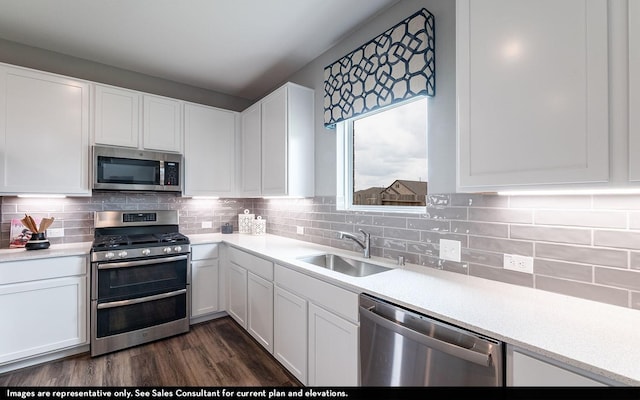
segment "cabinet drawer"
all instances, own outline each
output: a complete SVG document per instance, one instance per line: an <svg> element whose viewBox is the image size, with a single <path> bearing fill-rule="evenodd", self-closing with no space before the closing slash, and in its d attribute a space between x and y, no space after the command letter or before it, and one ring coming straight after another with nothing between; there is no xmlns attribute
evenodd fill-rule
<svg viewBox="0 0 640 400"><path fill-rule="evenodd" d="M0 263L0 284L7 284L62 277L87 274L87 259L83 256L73 256L71 257L64 257L46 258L31 260L12 261L4 263Z"/></svg>
<svg viewBox="0 0 640 400"><path fill-rule="evenodd" d="M212 244L192 245L191 248L191 260L209 259L218 258L219 254L219 246L216 242L216 244Z"/></svg>
<svg viewBox="0 0 640 400"><path fill-rule="evenodd" d="M323 281L276 264L275 273L275 280L276 284L302 296L330 311L340 315L349 320L355 322L359 322L358 309L358 294L349 291L338 287Z"/></svg>
<svg viewBox="0 0 640 400"><path fill-rule="evenodd" d="M229 250L229 260L234 263L246 269L251 272L268 280L273 282L273 264L272 262L253 255L248 253L231 247Z"/></svg>

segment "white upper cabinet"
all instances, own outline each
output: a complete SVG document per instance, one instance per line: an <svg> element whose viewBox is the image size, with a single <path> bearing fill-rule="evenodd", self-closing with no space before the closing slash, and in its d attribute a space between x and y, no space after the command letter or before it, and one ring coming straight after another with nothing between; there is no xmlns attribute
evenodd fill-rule
<svg viewBox="0 0 640 400"><path fill-rule="evenodd" d="M143 113L144 117L143 128L143 148L151 150L182 152L182 101L164 97L145 94L143 97Z"/></svg>
<svg viewBox="0 0 640 400"><path fill-rule="evenodd" d="M235 188L235 143L238 113L231 111L196 104L186 103L184 109L185 120L184 141L185 183L184 196L233 196Z"/></svg>
<svg viewBox="0 0 640 400"><path fill-rule="evenodd" d="M259 196L261 193L261 103L257 103L247 109L241 113L241 159L242 163L241 168L241 186L239 191L242 196Z"/></svg>
<svg viewBox="0 0 640 400"><path fill-rule="evenodd" d="M312 197L314 193L314 94L313 90L288 82L242 113L242 186L241 195ZM257 177L259 177L260 189L256 192Z"/></svg>
<svg viewBox="0 0 640 400"><path fill-rule="evenodd" d="M458 141L458 191L483 191L522 187L545 187L570 184L601 183L609 181L609 124L608 37L607 2L603 0L532 1L526 0L458 0L456 4L456 73Z"/></svg>
<svg viewBox="0 0 640 400"><path fill-rule="evenodd" d="M108 145L121 146L149 150L177 152L182 152L182 101L106 85L95 84L95 103L94 108L95 116L94 143Z"/></svg>
<svg viewBox="0 0 640 400"><path fill-rule="evenodd" d="M640 79L640 2L633 0L628 0L628 49L629 53L628 58L629 62L628 66L629 88L629 103L628 107L629 113L629 178L632 181L640 181Z"/></svg>
<svg viewBox="0 0 640 400"><path fill-rule="evenodd" d="M103 85L95 85L95 121L94 142L98 144L122 146L137 148L139 147L139 140L141 133L141 121L140 117L141 113L142 96L139 92Z"/></svg>
<svg viewBox="0 0 640 400"><path fill-rule="evenodd" d="M90 83L52 74L21 68L0 65L0 195L15 194L48 194L89 195L89 123Z"/></svg>

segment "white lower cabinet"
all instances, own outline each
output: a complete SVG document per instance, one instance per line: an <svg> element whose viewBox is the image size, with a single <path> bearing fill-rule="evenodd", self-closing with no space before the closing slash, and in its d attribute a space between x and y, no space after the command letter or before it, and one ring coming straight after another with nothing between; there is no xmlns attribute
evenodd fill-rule
<svg viewBox="0 0 640 400"><path fill-rule="evenodd" d="M229 263L229 267L227 271L228 287L228 313L236 322L246 329L247 325L247 270L233 263Z"/></svg>
<svg viewBox="0 0 640 400"><path fill-rule="evenodd" d="M87 291L86 256L17 261L0 263L0 310L2 310L2 325L6 329L0 329L0 365L17 361L83 345L88 344L88 324L87 311L88 295Z"/></svg>
<svg viewBox="0 0 640 400"><path fill-rule="evenodd" d="M227 272L228 286L228 313L233 318L255 338L264 348L273 354L273 262L231 247L228 250L229 267Z"/></svg>
<svg viewBox="0 0 640 400"><path fill-rule="evenodd" d="M574 367L562 364L558 362L511 345L507 345L507 386L602 386L619 385L619 383Z"/></svg>
<svg viewBox="0 0 640 400"><path fill-rule="evenodd" d="M276 286L274 292L274 357L292 374L303 384L307 384L307 339L308 335L307 322L308 311L307 301L303 298L292 293L283 288Z"/></svg>
<svg viewBox="0 0 640 400"><path fill-rule="evenodd" d="M358 338L359 330L357 325L323 309L310 302L309 307L309 319L308 323L309 335L308 353L309 359L309 367L308 386L354 386L358 384Z"/></svg>
<svg viewBox="0 0 640 400"><path fill-rule="evenodd" d="M358 310L358 295L354 293L280 265L275 266L275 278L276 288L274 317L274 355L289 371L305 385L314 386L357 386L359 382L358 355L359 333Z"/></svg>
<svg viewBox="0 0 640 400"><path fill-rule="evenodd" d="M206 244L202 245L191 245L191 318L200 317L220 311L219 300L219 273L218 244Z"/></svg>
<svg viewBox="0 0 640 400"><path fill-rule="evenodd" d="M248 315L247 328L249 333L264 347L271 353L273 353L273 283L259 276L249 272L247 278L247 299Z"/></svg>

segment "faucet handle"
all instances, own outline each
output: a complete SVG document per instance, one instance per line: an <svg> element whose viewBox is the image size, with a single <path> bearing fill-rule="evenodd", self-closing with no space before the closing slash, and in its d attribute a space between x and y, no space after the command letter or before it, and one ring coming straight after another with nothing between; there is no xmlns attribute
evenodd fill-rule
<svg viewBox="0 0 640 400"><path fill-rule="evenodd" d="M370 234L366 232L362 229L359 229L359 233L360 231L365 237L365 238L370 236Z"/></svg>

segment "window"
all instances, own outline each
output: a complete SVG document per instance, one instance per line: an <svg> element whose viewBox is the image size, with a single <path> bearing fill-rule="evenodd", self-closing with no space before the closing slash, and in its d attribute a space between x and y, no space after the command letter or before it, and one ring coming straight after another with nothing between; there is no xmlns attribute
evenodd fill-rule
<svg viewBox="0 0 640 400"><path fill-rule="evenodd" d="M426 208L428 166L427 159L427 97L421 97L381 111L341 122L337 124L338 184L337 208L347 210L357 210L413 212L424 212Z"/></svg>

